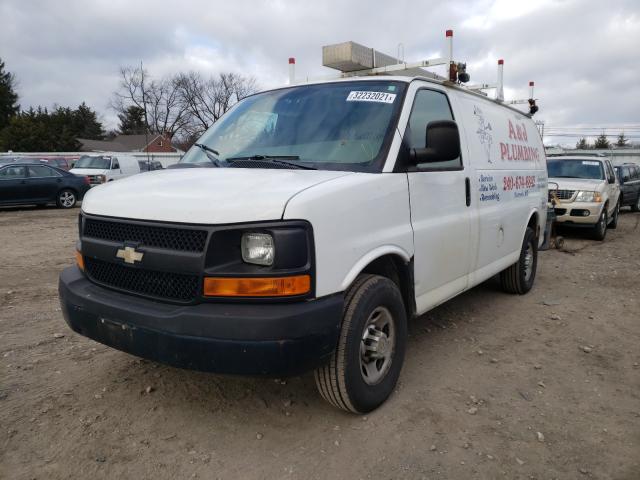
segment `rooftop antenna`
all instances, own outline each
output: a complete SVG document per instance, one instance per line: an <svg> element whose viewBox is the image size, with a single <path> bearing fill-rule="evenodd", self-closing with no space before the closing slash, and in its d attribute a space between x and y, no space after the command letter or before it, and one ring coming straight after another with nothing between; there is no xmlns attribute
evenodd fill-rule
<svg viewBox="0 0 640 480"><path fill-rule="evenodd" d="M295 58L293 57L289 57L288 64L289 62L289 85L293 85L295 82Z"/></svg>
<svg viewBox="0 0 640 480"><path fill-rule="evenodd" d="M500 102L504 101L503 77L504 63L504 59L499 59L498 62L497 84L496 93L496 100L500 101Z"/></svg>

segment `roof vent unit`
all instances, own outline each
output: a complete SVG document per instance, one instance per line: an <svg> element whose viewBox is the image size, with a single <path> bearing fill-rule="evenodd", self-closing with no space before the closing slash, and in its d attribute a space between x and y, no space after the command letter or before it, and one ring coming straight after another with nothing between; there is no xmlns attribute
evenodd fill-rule
<svg viewBox="0 0 640 480"><path fill-rule="evenodd" d="M373 49L351 41L321 47L322 51L323 66L328 67L343 72L351 72L389 66L399 64L399 60L383 53L377 51Z"/></svg>

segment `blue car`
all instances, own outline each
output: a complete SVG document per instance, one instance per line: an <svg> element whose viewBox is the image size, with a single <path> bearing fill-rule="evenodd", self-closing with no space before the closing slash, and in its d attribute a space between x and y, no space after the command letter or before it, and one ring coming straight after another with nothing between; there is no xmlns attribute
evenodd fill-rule
<svg viewBox="0 0 640 480"><path fill-rule="evenodd" d="M0 165L0 205L21 205L34 204L43 206L54 202L59 208L73 208L83 197L90 187L88 177L75 175L64 170L35 161L31 163L20 162Z"/></svg>

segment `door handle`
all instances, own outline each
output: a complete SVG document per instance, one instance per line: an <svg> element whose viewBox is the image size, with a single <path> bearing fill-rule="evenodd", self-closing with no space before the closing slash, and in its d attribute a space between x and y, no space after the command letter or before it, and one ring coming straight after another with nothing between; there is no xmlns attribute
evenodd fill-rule
<svg viewBox="0 0 640 480"><path fill-rule="evenodd" d="M466 205L468 208L471 204L471 197L470 178L466 176L465 181L465 191L466 201Z"/></svg>

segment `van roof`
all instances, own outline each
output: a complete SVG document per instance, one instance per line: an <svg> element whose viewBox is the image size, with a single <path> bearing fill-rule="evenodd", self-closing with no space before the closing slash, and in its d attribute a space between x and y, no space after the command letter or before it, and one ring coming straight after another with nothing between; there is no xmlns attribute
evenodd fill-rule
<svg viewBox="0 0 640 480"><path fill-rule="evenodd" d="M416 80L429 82L435 84L467 94L472 95L484 100L509 109L528 118L532 118L524 112L514 107L465 87L453 83L447 80L442 80L438 78L432 78L426 75L430 73L425 71L425 76L420 75L410 76L378 74L374 75L357 76L356 74L341 78L311 79L307 81L300 82L290 86L297 86L343 82L366 81L378 81L383 80L401 82L408 84ZM270 90L276 90L282 88L288 88L289 86L278 87Z"/></svg>

